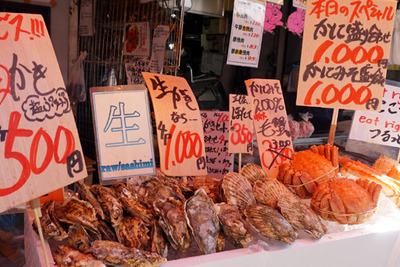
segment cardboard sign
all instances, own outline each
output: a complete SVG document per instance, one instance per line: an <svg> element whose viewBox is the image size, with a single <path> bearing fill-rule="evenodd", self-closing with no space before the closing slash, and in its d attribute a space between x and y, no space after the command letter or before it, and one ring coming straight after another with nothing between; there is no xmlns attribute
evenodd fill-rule
<svg viewBox="0 0 400 267"><path fill-rule="evenodd" d="M234 7L228 53L227 64L258 68L258 63L262 40L265 15L265 3L255 2L248 0L235 0Z"/></svg>
<svg viewBox="0 0 400 267"><path fill-rule="evenodd" d="M289 126L287 118L285 105L279 80L251 79L245 81L248 94L254 98L253 103L253 117L254 125L258 146L261 164L263 168L269 177L276 177L278 173L280 165L289 160L293 155L293 149Z"/></svg>
<svg viewBox="0 0 400 267"><path fill-rule="evenodd" d="M123 51L123 55L150 56L150 30L148 22L141 22L139 23L131 23L125 24L124 37Z"/></svg>
<svg viewBox="0 0 400 267"><path fill-rule="evenodd" d="M39 15L10 13L0 13L0 48L2 55L0 61L0 195L0 212L4 211L77 181L87 176L84 159L76 126L61 73L43 18Z"/></svg>
<svg viewBox="0 0 400 267"><path fill-rule="evenodd" d="M396 6L396 1L386 0L353 1L341 0L325 1L313 0L307 2L306 16L301 59L300 74L297 97L297 105L313 106L344 109L379 111L385 80Z"/></svg>
<svg viewBox="0 0 400 267"><path fill-rule="evenodd" d="M228 149L229 153L244 153L253 154L253 133L254 125L253 127L252 107L253 99L251 96L243 95L229 94L229 142Z"/></svg>
<svg viewBox="0 0 400 267"><path fill-rule="evenodd" d="M96 141L99 176L102 181L106 181L124 178L136 175L149 175L155 173L155 162L153 148L151 128L151 121L147 96L147 91L144 85L129 85L127 86L99 87L91 88L93 119Z"/></svg>
<svg viewBox="0 0 400 267"><path fill-rule="evenodd" d="M390 146L400 147L400 87L393 86L387 84L384 91L381 108L380 112L364 111L356 111L354 115L350 132L349 137L351 139L373 143Z"/></svg>
<svg viewBox="0 0 400 267"><path fill-rule="evenodd" d="M228 112L220 111L201 111L201 115L202 119L204 135L205 150L207 163L207 175L211 177L223 178L226 173L233 171L234 163L234 155L228 153L228 136L229 132L228 128L229 120L229 116Z"/></svg>
<svg viewBox="0 0 400 267"><path fill-rule="evenodd" d="M158 142L158 146L160 154L160 168L163 173L170 176L203 176L207 174L203 129L198 104L194 95L190 87L185 79L180 77L142 72L142 73L151 96L155 114Z"/></svg>

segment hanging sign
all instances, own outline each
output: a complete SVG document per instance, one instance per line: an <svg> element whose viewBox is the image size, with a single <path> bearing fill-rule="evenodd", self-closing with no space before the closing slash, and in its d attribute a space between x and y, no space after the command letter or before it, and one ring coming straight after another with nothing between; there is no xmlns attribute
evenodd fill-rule
<svg viewBox="0 0 400 267"><path fill-rule="evenodd" d="M140 22L136 23L129 23L125 24L124 37L123 51L123 55L147 56L151 55L150 54L150 33L149 22Z"/></svg>
<svg viewBox="0 0 400 267"><path fill-rule="evenodd" d="M151 120L147 95L147 91L145 85L129 85L125 86L96 87L91 88L92 109L97 151L97 161L99 176L103 182L115 179L119 179L137 175L150 175L155 173L155 162L152 142L151 125Z"/></svg>
<svg viewBox="0 0 400 267"><path fill-rule="evenodd" d="M265 14L265 3L255 2L248 0L235 0L234 7L229 47L227 60L227 64L250 67L258 67L259 56L261 47Z"/></svg>
<svg viewBox="0 0 400 267"><path fill-rule="evenodd" d="M203 128L198 104L194 95L185 78L144 72L142 73L151 96L155 114L158 143L160 155L160 168L163 173L170 176L203 176L207 174L205 151Z"/></svg>
<svg viewBox="0 0 400 267"><path fill-rule="evenodd" d="M245 95L230 94L229 97L229 144L228 149L229 153L244 153L253 154L253 128L252 107L253 97Z"/></svg>
<svg viewBox="0 0 400 267"><path fill-rule="evenodd" d="M151 51L150 70L150 72L157 73L161 73L163 69L164 62L165 50L166 42L168 38L170 33L170 29L169 26L165 25L158 25L155 29L153 35L152 47Z"/></svg>
<svg viewBox="0 0 400 267"><path fill-rule="evenodd" d="M43 18L39 15L10 13L0 13L0 47L2 54L0 62L0 208L1 212L31 200L72 183L87 176L84 159L80 142L70 104L61 73Z"/></svg>
<svg viewBox="0 0 400 267"><path fill-rule="evenodd" d="M130 85L140 84L144 84L144 80L142 74L141 76L141 72L148 72L149 70L150 60L146 57L135 57L130 60L130 61L125 63L125 71L127 79L127 84Z"/></svg>
<svg viewBox="0 0 400 267"><path fill-rule="evenodd" d="M356 111L353 117L352 125L348 139L352 139L372 143L390 146L400 147L400 87L390 85L386 84L384 91L381 108L380 112L366 111Z"/></svg>
<svg viewBox="0 0 400 267"><path fill-rule="evenodd" d="M234 160L233 155L228 153L228 130L229 116L228 112L222 111L201 111L201 115L203 126L205 149L207 164L207 175L211 177L223 178L226 173L233 171L234 164Z"/></svg>
<svg viewBox="0 0 400 267"><path fill-rule="evenodd" d="M293 155L293 148L292 143L285 105L279 80L253 79L245 81L248 94L254 98L253 103L253 119L261 163L263 168L269 177L276 177L278 173L280 165L291 159Z"/></svg>
<svg viewBox="0 0 400 267"><path fill-rule="evenodd" d="M379 111L384 87L394 19L397 1L385 0L351 1L344 0L328 1L314 0L307 2L306 16L300 70L299 89L297 93L297 105L313 106L344 109Z"/></svg>

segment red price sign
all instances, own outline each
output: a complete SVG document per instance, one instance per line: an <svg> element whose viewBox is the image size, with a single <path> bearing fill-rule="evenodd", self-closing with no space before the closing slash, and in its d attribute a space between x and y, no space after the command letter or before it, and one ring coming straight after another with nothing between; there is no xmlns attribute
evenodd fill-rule
<svg viewBox="0 0 400 267"><path fill-rule="evenodd" d="M395 7L396 3L392 1L377 0L369 0L365 2L336 0L338 1L312 1L307 3L304 37L300 69L300 75L297 98L297 104L301 105L348 109L379 111L385 82L394 18Z"/></svg>
<svg viewBox="0 0 400 267"><path fill-rule="evenodd" d="M207 175L203 128L199 109L194 95L185 79L180 77L141 72L144 78L152 99L156 118L158 143L160 154L160 168L166 174L172 176L194 176Z"/></svg>
<svg viewBox="0 0 400 267"><path fill-rule="evenodd" d="M229 115L229 153L248 153L252 154L253 150L253 131L252 106L253 98L246 95L242 95L230 94Z"/></svg>

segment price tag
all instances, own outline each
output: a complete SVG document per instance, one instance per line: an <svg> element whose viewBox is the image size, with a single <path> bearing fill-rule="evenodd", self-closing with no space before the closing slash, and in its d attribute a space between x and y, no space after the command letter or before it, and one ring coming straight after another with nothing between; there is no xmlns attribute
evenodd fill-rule
<svg viewBox="0 0 400 267"><path fill-rule="evenodd" d="M146 87L143 85L130 85L126 86L95 87L90 89L91 95L97 153L97 163L100 177L103 182L112 180L125 178L137 175L150 175L155 173L155 165L151 127L151 121Z"/></svg>
<svg viewBox="0 0 400 267"><path fill-rule="evenodd" d="M263 168L269 177L276 177L278 173L280 165L291 159L293 155L293 149L289 126L287 118L285 105L279 80L251 79L245 81L248 94L254 98L253 103L253 119L261 163Z"/></svg>
<svg viewBox="0 0 400 267"><path fill-rule="evenodd" d="M229 153L244 153L253 154L253 130L252 105L253 99L251 96L243 95L230 94L229 97L229 150L228 148Z"/></svg>
<svg viewBox="0 0 400 267"><path fill-rule="evenodd" d="M302 50L299 81L297 97L297 105L313 106L344 109L379 111L386 75L396 7L396 1L380 0L356 1L337 0L329 1L312 0L307 2L305 26Z"/></svg>
<svg viewBox="0 0 400 267"><path fill-rule="evenodd" d="M194 95L190 87L185 79L181 77L142 72L144 78L152 99L155 114L157 131L158 145L160 153L160 167L161 171L170 176L203 176L207 174L205 151L203 128L198 104Z"/></svg>
<svg viewBox="0 0 400 267"><path fill-rule="evenodd" d="M57 61L43 18L39 15L11 13L0 13L0 47L2 54L0 61L0 195L0 212L11 208L63 187L87 176L84 158L69 100Z"/></svg>
<svg viewBox="0 0 400 267"><path fill-rule="evenodd" d="M229 116L228 112L220 111L201 111L201 115L202 119L204 135L205 148L207 164L207 175L211 177L223 178L226 173L233 171L234 160L233 155L228 153L228 136L229 132L228 128L229 120Z"/></svg>
<svg viewBox="0 0 400 267"><path fill-rule="evenodd" d="M354 113L349 139L351 139L389 146L400 147L400 87L390 85L386 84L383 96L381 109L379 112L365 111L360 111L358 110Z"/></svg>

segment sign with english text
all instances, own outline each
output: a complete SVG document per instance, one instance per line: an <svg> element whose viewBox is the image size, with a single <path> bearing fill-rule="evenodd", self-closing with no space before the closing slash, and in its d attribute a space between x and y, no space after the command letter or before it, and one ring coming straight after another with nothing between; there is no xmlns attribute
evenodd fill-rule
<svg viewBox="0 0 400 267"><path fill-rule="evenodd" d="M252 117L253 97L245 95L230 94L229 97L229 144L228 149L229 153L240 153L253 154L253 121Z"/></svg>
<svg viewBox="0 0 400 267"><path fill-rule="evenodd" d="M353 119L351 129L349 135L349 139L351 139L389 146L400 147L400 87L386 84L383 95L381 110L378 112L356 110Z"/></svg>
<svg viewBox="0 0 400 267"><path fill-rule="evenodd" d="M61 73L51 41L42 16L29 14L7 13L0 13L0 48L2 52L0 62L0 213L11 208L34 199L86 177L87 173L81 146L70 104Z"/></svg>
<svg viewBox="0 0 400 267"><path fill-rule="evenodd" d="M90 89L91 93L93 119L97 151L97 163L100 177L103 182L118 179L126 178L139 175L151 175L155 173L155 164L151 128L151 120L147 95L147 91L145 85L122 85L124 86L95 87Z"/></svg>
<svg viewBox="0 0 400 267"><path fill-rule="evenodd" d="M234 163L233 154L228 154L229 113L225 111L201 111L201 115L203 126L205 149L207 165L207 175L211 177L223 178L226 173L233 171Z"/></svg>
<svg viewBox="0 0 400 267"><path fill-rule="evenodd" d="M280 165L290 160L293 155L293 148L285 105L279 80L255 79L250 79L245 81L248 95L253 97L253 119L261 165L269 178L277 177Z"/></svg>
<svg viewBox="0 0 400 267"><path fill-rule="evenodd" d="M170 176L205 176L207 173L204 138L202 122L199 107L195 97L188 83L184 78L174 76L142 72L146 84L152 100L155 115L159 153L160 153L160 168L163 173Z"/></svg>
<svg viewBox="0 0 400 267"><path fill-rule="evenodd" d="M314 106L332 108L360 110L379 111L384 88L396 6L397 1L387 0L370 0L366 1L350 0L336 0L330 1L322 0L307 1L305 25L302 50L297 98L296 105Z"/></svg>

